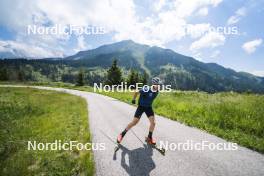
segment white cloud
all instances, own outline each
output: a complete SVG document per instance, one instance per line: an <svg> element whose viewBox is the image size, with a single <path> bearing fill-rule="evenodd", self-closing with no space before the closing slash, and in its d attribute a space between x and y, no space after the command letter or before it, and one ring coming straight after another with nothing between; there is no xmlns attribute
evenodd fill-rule
<svg viewBox="0 0 264 176"><path fill-rule="evenodd" d="M246 14L246 8L244 7L240 7L242 8L239 8L236 12L237 15L241 16L245 16Z"/></svg>
<svg viewBox="0 0 264 176"><path fill-rule="evenodd" d="M246 15L246 8L244 7L242 7L238 9L235 13L236 14L232 16L228 19L227 23L228 25L232 25L238 23L244 15L245 17Z"/></svg>
<svg viewBox="0 0 264 176"><path fill-rule="evenodd" d="M199 10L197 13L197 15L202 16L207 16L208 14L208 9L209 8L205 7L200 9Z"/></svg>
<svg viewBox="0 0 264 176"><path fill-rule="evenodd" d="M174 0L175 9L178 15L178 16L182 17L186 17L192 15L193 13L194 12L201 8L203 8L209 6L215 7L223 1L221 0L176 0L175 2Z"/></svg>
<svg viewBox="0 0 264 176"><path fill-rule="evenodd" d="M195 53L193 56L193 58L194 58L199 61L200 61L204 60L202 58L202 53L198 52L199 53Z"/></svg>
<svg viewBox="0 0 264 176"><path fill-rule="evenodd" d="M186 25L186 21L183 19L176 16L175 12L171 11L167 11L169 12L164 12L159 14L158 17L159 17L159 21L157 24L153 23L150 27L149 29L152 31L152 37L154 37L161 41L164 41L161 43L165 43L171 40L179 40L183 37L185 36L184 26Z"/></svg>
<svg viewBox="0 0 264 176"><path fill-rule="evenodd" d="M16 35L21 41L34 43L40 47L40 45L46 45L50 48L58 48L58 46L66 45L69 41L70 37L58 35L45 35L47 36L26 35L27 25L31 25L36 24L44 27L47 23L52 24L69 25L67 24L85 26L92 25L105 27L108 32L114 31L115 35L114 38L120 40L129 38L129 33L133 39L141 40L144 38L144 34L135 14L135 10L133 0L121 0L123 1L115 0L99 0L95 1L89 0L82 0L77 3L73 0L55 0L57 1L47 0L43 1L39 0L29 0L25 3L24 1L14 0L12 3L8 1L0 1L0 24L8 28L12 31L16 32Z"/></svg>
<svg viewBox="0 0 264 176"><path fill-rule="evenodd" d="M84 35L83 37L82 35L78 37L77 40L77 49L76 47L75 52L77 52L89 49L92 47L86 43L85 40Z"/></svg>
<svg viewBox="0 0 264 176"><path fill-rule="evenodd" d="M186 23L186 18L194 14L200 10L202 11L204 16L207 10L208 12L208 7L216 7L223 0L194 0L190 1L182 0L177 0L173 1L166 1L166 7L171 7L167 10L162 10L157 14L156 18L147 18L144 23L136 23L137 29L132 33L123 33L123 36L117 33L118 39L124 39L125 36L130 37L134 35L136 37L132 37L133 40L145 43L152 45L157 45L161 46L166 43L175 40L180 40L187 35L190 35L191 37L196 38L202 35L206 30L207 32L211 24L198 24L194 25ZM196 32L190 34L186 34L185 30L187 26L192 27ZM156 7L157 6L161 9L164 5L164 1L157 1Z"/></svg>
<svg viewBox="0 0 264 176"><path fill-rule="evenodd" d="M26 4L25 1L15 0L10 1L6 0L4 1L0 1L0 24L17 31L18 30L22 30L26 24L32 24L33 14L37 14L38 10L36 3L32 3L31 1L28 1Z"/></svg>
<svg viewBox="0 0 264 176"><path fill-rule="evenodd" d="M246 53L251 54L255 52L257 48L258 47L262 44L263 40L261 39L254 39L256 40L249 41L243 44L242 47Z"/></svg>
<svg viewBox="0 0 264 176"><path fill-rule="evenodd" d="M216 32L211 32L207 33L202 37L198 40L193 42L190 47L191 50L197 50L205 48L214 48L218 46L223 45L225 42L225 37L223 35Z"/></svg>
<svg viewBox="0 0 264 176"><path fill-rule="evenodd" d="M217 58L220 54L221 52L218 50L217 50L213 51L213 52L210 56L210 58Z"/></svg>
<svg viewBox="0 0 264 176"><path fill-rule="evenodd" d="M59 57L63 57L63 53L58 51L54 51L46 50L38 46L26 44L22 42L8 41L1 41L0 39L0 52L8 53L8 54L19 57L25 57L36 58L51 57L55 57L53 56Z"/></svg>
<svg viewBox="0 0 264 176"><path fill-rule="evenodd" d="M257 70L249 72L251 73L258 76L264 77L264 70Z"/></svg>
<svg viewBox="0 0 264 176"><path fill-rule="evenodd" d="M36 24L42 26L49 24L74 25L88 25L101 26L106 28L107 32L113 32L113 40L118 40L131 39L137 42L153 45L157 45L162 46L168 42L175 40L179 40L186 36L184 29L188 24L185 19L195 14L207 15L208 8L217 6L223 0L176 0L172 1L164 0L156 0L154 6L156 10L155 15L151 14L142 20L136 13L136 5L133 0L85 0L81 0L77 3L73 0L28 0L28 2L17 0L11 1L0 1L0 24L16 32L16 37L15 42L20 43L23 41L28 46L33 46L48 50L52 53L56 50L63 50L67 51L65 46L70 43L70 37L57 35L34 36L34 35L29 36L25 34L27 25L31 25ZM84 48L83 43L85 39L78 39L80 48ZM202 34L192 35L192 37L200 37ZM202 31L201 26L194 25Z"/></svg>
<svg viewBox="0 0 264 176"><path fill-rule="evenodd" d="M156 0L155 2L154 0L153 6L155 11L160 11L165 4L166 2L166 0Z"/></svg>

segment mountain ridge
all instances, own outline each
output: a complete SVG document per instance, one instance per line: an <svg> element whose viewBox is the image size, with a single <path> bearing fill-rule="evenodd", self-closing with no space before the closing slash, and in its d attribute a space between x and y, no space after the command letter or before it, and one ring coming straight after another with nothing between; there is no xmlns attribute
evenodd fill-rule
<svg viewBox="0 0 264 176"><path fill-rule="evenodd" d="M184 55L176 52L171 49L163 48L156 46L150 46L145 44L141 44L137 43L132 40L123 40L121 41L109 44L105 44L93 49L86 50L77 52L77 53L60 59L72 60L84 59L86 59L82 57L89 52L93 52L98 50L102 48L114 45L118 45L130 43L130 44L134 44L150 48L158 48L156 49L167 51L177 55L182 56L186 58L189 58L196 61L204 64L213 65L217 65L224 68L225 69L231 70L240 73L238 72L243 72L252 75L252 76L261 77L261 76L254 75L248 72L242 71L237 71L231 68L223 66L214 62L206 63L198 60L193 57ZM106 54L105 52L104 54Z"/></svg>
<svg viewBox="0 0 264 176"><path fill-rule="evenodd" d="M197 60L192 57L180 54L170 49L167 49L155 46L150 46L136 43L131 40L126 40L115 43L104 45L94 49L85 51L78 52L77 54L65 58L65 60L73 60L84 63L96 63L92 66L102 66L109 65L113 59L118 59L120 66L125 67L125 69L137 69L140 71L147 71L152 76L160 76L168 83L172 83L175 88L184 89L195 89L200 87L200 83L204 85L209 84L211 88L206 88L207 86L200 88L210 92L216 90L224 91L227 90L237 90L235 91L264 89L264 82L262 77L256 76L249 73L238 72L230 68L227 68L216 63L205 63Z"/></svg>

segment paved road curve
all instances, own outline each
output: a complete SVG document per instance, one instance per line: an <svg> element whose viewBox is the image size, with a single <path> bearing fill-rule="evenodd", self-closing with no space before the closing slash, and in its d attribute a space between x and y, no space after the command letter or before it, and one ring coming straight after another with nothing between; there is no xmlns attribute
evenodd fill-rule
<svg viewBox="0 0 264 176"><path fill-rule="evenodd" d="M143 141L148 132L148 121L146 116L144 115L138 125L131 131L129 131L123 141L123 147L114 155L114 143L110 140L114 140L118 134L134 116L135 107L129 105L109 97L87 92L58 88L36 87L35 88L61 91L80 96L84 98L88 101L89 119L93 142L104 143L107 149L103 151L94 151L96 167L96 175L105 176L111 175L115 176L120 175L127 175L140 176L155 175L159 176L164 175L171 175L184 176L193 175L197 176L201 175L246 176L264 176L264 155L258 153L239 146L237 151L211 151L208 149L201 151L168 150L164 157L157 151L143 144L139 139ZM195 142L208 141L212 143L226 143L226 141L203 131L183 125L179 123L157 115L156 119L157 123L156 130L154 134L158 141L167 141L170 143L186 142L188 140ZM133 133L134 132L140 138L138 139Z"/></svg>

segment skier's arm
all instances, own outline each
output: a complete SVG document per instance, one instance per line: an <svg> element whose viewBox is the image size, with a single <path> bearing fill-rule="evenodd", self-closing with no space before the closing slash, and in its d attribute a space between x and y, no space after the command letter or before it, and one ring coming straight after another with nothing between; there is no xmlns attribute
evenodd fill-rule
<svg viewBox="0 0 264 176"><path fill-rule="evenodd" d="M136 91L133 96L132 104L135 104L137 96L138 96L139 92L137 91Z"/></svg>

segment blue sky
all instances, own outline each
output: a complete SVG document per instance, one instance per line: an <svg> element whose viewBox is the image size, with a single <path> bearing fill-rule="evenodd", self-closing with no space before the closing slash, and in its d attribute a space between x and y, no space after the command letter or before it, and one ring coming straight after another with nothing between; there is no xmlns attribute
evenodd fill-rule
<svg viewBox="0 0 264 176"><path fill-rule="evenodd" d="M225 0L140 0L82 0L78 1L70 0L58 0L54 1L50 0L2 0L0 3L0 56L11 57L15 56L36 58L51 57L61 57L74 54L79 51L95 48L101 45L128 39L134 40L135 42L169 48L179 53L191 56L203 62L214 62L229 68L239 71L244 71L264 76L264 22L263 18L264 14L264 1L252 0L235 0L231 1ZM104 29L104 33L96 34L70 34L72 35L46 33L47 34L28 34L27 30L29 25L39 27L48 28L56 25L67 26L72 25L85 27L92 26L97 29Z"/></svg>

